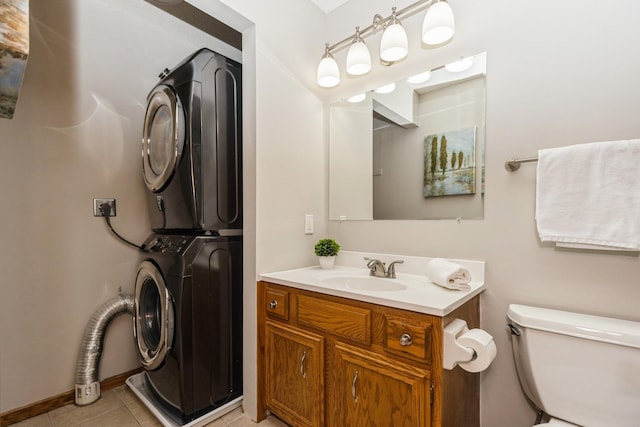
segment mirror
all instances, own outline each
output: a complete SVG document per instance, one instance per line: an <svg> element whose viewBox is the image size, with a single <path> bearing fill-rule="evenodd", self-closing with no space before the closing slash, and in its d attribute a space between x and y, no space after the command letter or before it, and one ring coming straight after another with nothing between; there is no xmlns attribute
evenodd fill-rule
<svg viewBox="0 0 640 427"><path fill-rule="evenodd" d="M330 168L329 172L330 220L414 220L437 219L483 219L485 128L485 96L486 52L395 82L391 92L385 93L379 88L351 98L330 105ZM466 62L467 69L453 71L453 66L464 67ZM421 82L419 77L429 79Z"/></svg>

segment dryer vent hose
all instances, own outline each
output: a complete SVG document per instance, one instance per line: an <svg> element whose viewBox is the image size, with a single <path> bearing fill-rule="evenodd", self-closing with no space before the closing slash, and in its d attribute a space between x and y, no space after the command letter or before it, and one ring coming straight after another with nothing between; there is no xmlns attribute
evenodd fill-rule
<svg viewBox="0 0 640 427"><path fill-rule="evenodd" d="M120 295L103 304L93 315L85 329L76 368L75 400L75 404L79 406L87 405L96 401L100 396L100 384L98 379L100 359L102 354L105 333L108 326L113 319L121 314L128 313L134 315L134 296L120 294Z"/></svg>

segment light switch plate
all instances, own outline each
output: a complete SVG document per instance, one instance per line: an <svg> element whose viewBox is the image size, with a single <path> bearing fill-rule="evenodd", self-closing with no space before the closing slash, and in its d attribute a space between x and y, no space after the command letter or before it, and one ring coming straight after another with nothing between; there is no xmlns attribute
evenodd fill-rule
<svg viewBox="0 0 640 427"><path fill-rule="evenodd" d="M314 224L313 215L311 214L306 214L305 217L305 223L304 230L305 234L309 235L314 233Z"/></svg>

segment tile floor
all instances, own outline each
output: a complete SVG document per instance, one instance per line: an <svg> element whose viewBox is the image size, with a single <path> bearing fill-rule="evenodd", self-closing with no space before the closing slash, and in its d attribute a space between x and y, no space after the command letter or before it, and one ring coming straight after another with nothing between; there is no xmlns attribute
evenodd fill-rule
<svg viewBox="0 0 640 427"><path fill-rule="evenodd" d="M114 389L103 392L100 399L93 404L83 407L78 407L72 404L62 407L13 425L15 427L163 427L153 415L125 384ZM206 427L288 427L285 423L272 416L257 425L243 414L242 410L239 408L206 425Z"/></svg>

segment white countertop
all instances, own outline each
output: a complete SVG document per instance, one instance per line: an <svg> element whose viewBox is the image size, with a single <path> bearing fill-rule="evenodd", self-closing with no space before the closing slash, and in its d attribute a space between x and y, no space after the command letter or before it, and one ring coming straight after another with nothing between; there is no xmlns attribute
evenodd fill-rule
<svg viewBox="0 0 640 427"><path fill-rule="evenodd" d="M260 274L259 279L268 282L321 293L341 297L438 316L445 316L485 290L484 277L484 261L450 260L459 263L469 269L472 279L470 291L450 290L432 283L425 274L420 274L420 270L425 268L430 258L350 252L342 251L337 259L337 265L332 269L322 269L317 266ZM406 262L396 266L397 279L379 279L400 282L407 285L406 289L395 291L356 290L337 284L325 282L327 278L352 275L365 276L370 272L361 256L367 256L387 262L400 258ZM357 262L363 266L345 265ZM404 266L407 272L402 272Z"/></svg>

